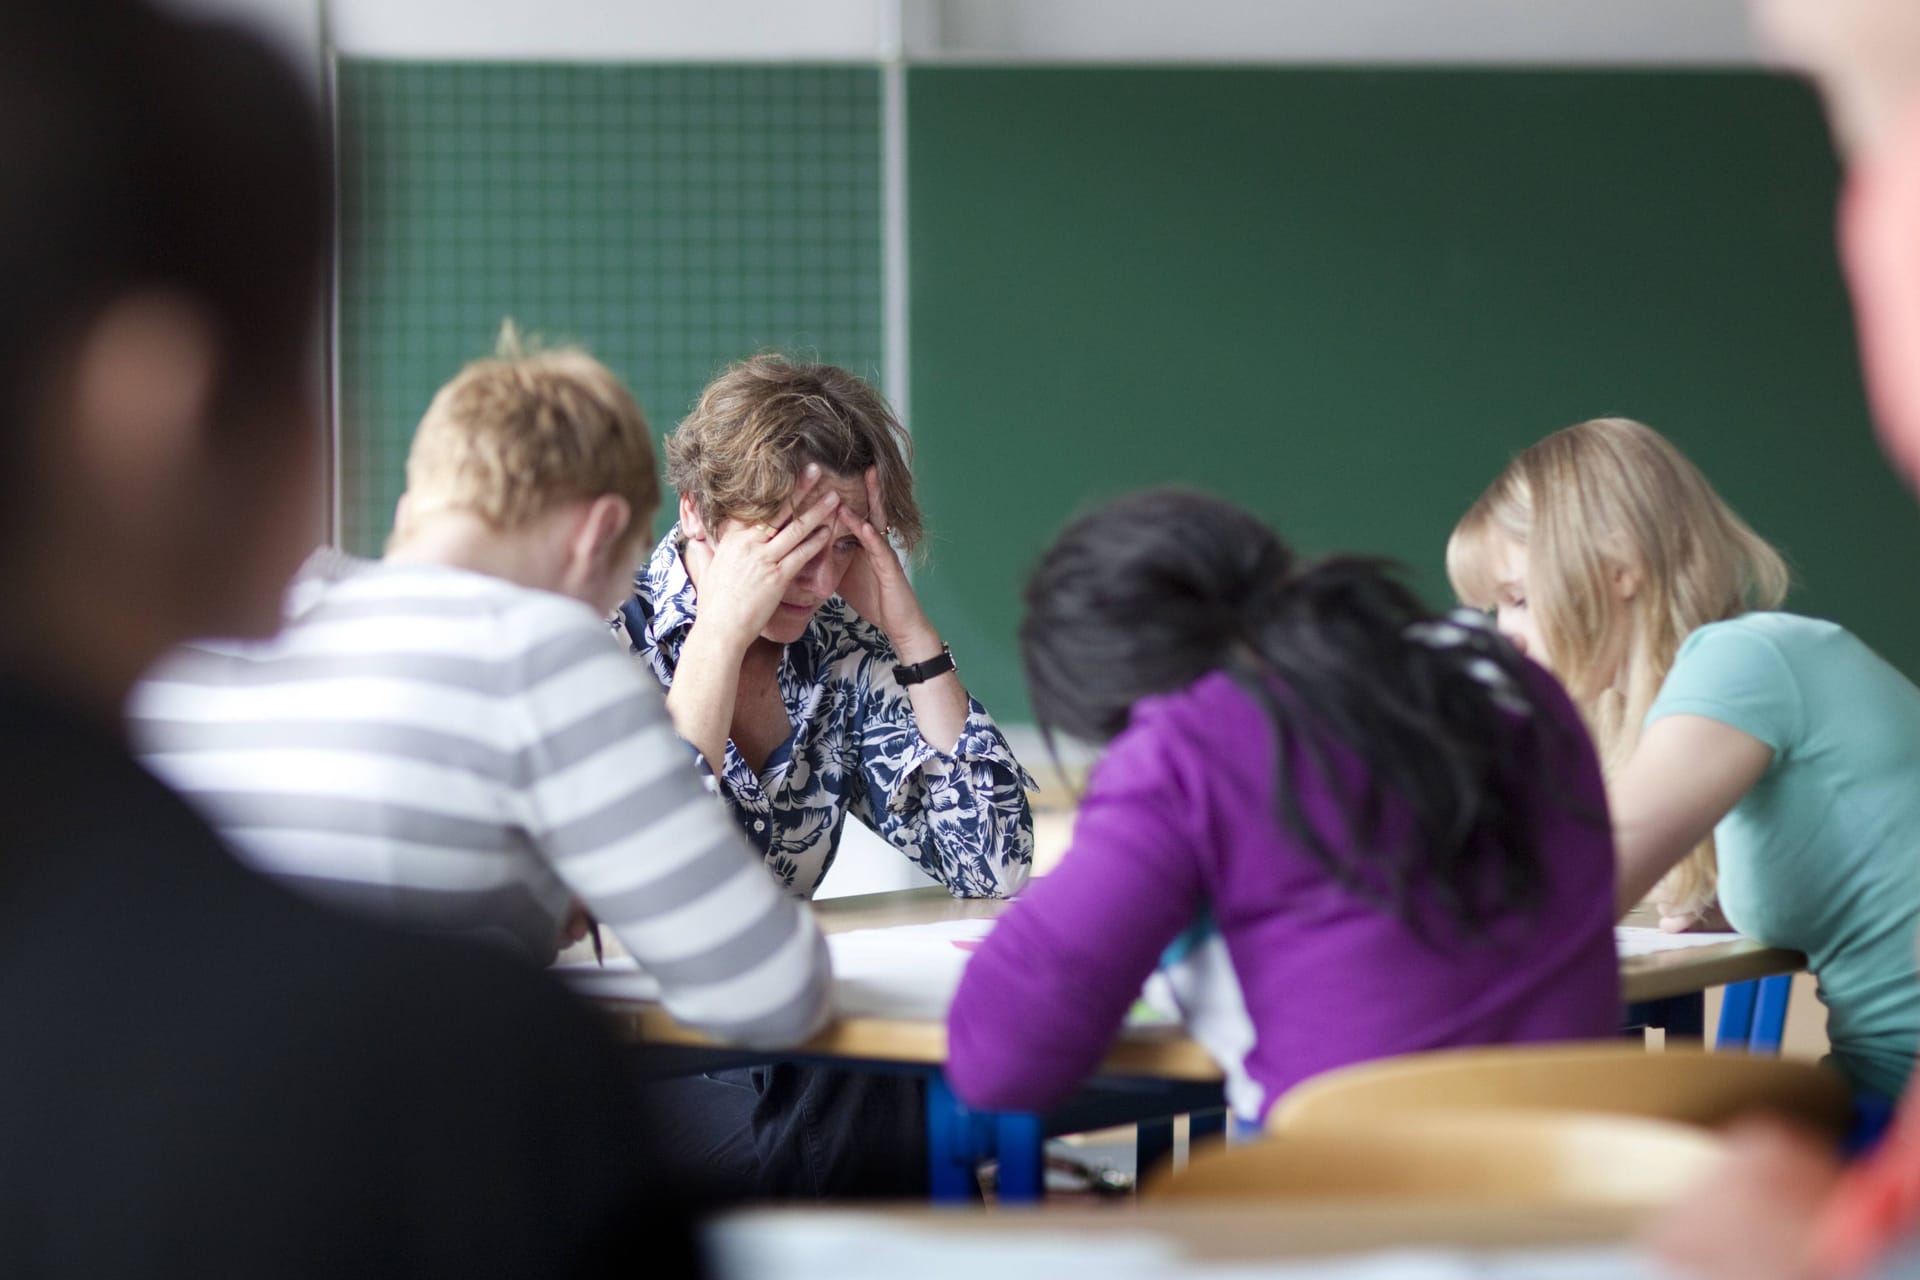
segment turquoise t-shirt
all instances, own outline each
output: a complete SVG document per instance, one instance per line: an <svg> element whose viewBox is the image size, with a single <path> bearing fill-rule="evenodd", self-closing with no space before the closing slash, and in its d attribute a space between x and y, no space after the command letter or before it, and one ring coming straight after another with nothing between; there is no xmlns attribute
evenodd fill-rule
<svg viewBox="0 0 1920 1280"><path fill-rule="evenodd" d="M1920 974L1916 974L1915 931L1920 915L1920 690L1842 626L1787 613L1756 613L1699 628L1685 641L1646 722L1681 714L1700 715L1736 728L1774 749L1766 774L1715 828L1722 908L1735 928L1770 945L1805 951L1818 982L1836 1062L1856 1083L1891 1097L1902 1091L1920 1041Z"/></svg>

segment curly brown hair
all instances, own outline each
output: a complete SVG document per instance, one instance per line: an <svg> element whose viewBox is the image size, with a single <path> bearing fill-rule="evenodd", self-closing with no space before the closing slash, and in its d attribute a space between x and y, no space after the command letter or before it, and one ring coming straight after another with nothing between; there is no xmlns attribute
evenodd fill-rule
<svg viewBox="0 0 1920 1280"><path fill-rule="evenodd" d="M910 439L884 399L873 387L847 370L831 365L796 362L778 354L762 353L733 364L707 386L690 415L665 442L668 483L690 500L709 529L730 518L753 522L772 519L789 498L800 470L810 461L841 477L861 477L869 466L875 468L880 495L895 543L908 551L918 549L925 530L912 488Z"/></svg>

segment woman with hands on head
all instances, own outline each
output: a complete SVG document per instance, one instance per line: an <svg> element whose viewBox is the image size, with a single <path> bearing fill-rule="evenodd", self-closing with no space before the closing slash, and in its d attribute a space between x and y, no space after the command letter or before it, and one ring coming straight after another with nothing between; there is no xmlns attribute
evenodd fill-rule
<svg viewBox="0 0 1920 1280"><path fill-rule="evenodd" d="M903 431L878 393L845 370L762 355L738 363L715 380L667 444L669 481L679 491L680 522L660 543L621 614L629 641L666 687L677 730L704 755L735 815L791 891L810 897L833 860L848 813L869 825L957 896L1004 897L1024 885L1033 853L1027 779L997 726L967 694L947 648L921 607L894 548L916 548L922 535Z"/></svg>
<svg viewBox="0 0 1920 1280"><path fill-rule="evenodd" d="M1028 778L985 710L968 696L945 644L922 608L895 550L914 550L922 536L904 432L879 394L846 370L761 354L717 377L667 444L669 482L679 491L680 522L659 545L620 614L629 642L665 687L676 728L705 758L729 807L779 882L810 898L833 862L847 815L865 823L956 896L1006 897L1026 884L1033 848ZM674 1097L661 1109L679 1128L669 1139L742 1193L755 1196L914 1196L928 1187L922 1081L785 1064L662 1084Z"/></svg>
<svg viewBox="0 0 1920 1280"><path fill-rule="evenodd" d="M703 585L709 604L689 634L670 697L682 730L717 772L724 770L726 747L736 728L743 730L741 752L749 764L765 759L790 730L771 698L742 699L742 692L765 693L787 645L800 641L819 609L837 594L854 615L877 626L903 664L941 659L945 648L923 612L890 542L891 525L874 526L875 512L884 513L875 466L858 479L826 475L817 461L804 465L790 498L769 522L752 523L729 517L716 537L683 500L684 562L697 592ZM968 696L956 677L923 680L906 688L919 730L929 742L957 742L969 714Z"/></svg>

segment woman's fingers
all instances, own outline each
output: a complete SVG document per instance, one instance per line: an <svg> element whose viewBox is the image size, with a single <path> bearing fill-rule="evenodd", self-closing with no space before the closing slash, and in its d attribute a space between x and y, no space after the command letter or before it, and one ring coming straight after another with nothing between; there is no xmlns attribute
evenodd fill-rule
<svg viewBox="0 0 1920 1280"><path fill-rule="evenodd" d="M770 538L765 541L766 551L775 562L785 559L797 547L807 542L820 530L830 528L834 512L839 506L839 494L829 489L813 502L797 509L793 517Z"/></svg>
<svg viewBox="0 0 1920 1280"><path fill-rule="evenodd" d="M808 463L799 474L788 502L794 511L799 511L806 503L807 497L817 487L823 476L822 468L816 463Z"/></svg>
<svg viewBox="0 0 1920 1280"><path fill-rule="evenodd" d="M823 550L832 537L833 529L832 521L828 519L815 524L809 532L797 542L791 545L775 562L775 566L783 580L790 580L816 556ZM794 528L794 523L790 523L782 532L783 536Z"/></svg>
<svg viewBox="0 0 1920 1280"><path fill-rule="evenodd" d="M897 568L898 560L893 551L892 546L883 533L870 521L854 521L852 529L862 545L862 549L870 558L874 558L876 569L882 569L880 559L883 558Z"/></svg>

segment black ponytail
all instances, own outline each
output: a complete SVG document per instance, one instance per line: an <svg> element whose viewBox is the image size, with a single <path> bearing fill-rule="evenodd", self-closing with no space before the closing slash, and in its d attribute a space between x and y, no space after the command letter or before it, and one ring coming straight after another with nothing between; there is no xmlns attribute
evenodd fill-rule
<svg viewBox="0 0 1920 1280"><path fill-rule="evenodd" d="M1531 806L1539 796L1565 790L1550 773L1567 732L1555 716L1534 705L1523 658L1477 617L1435 618L1383 561L1342 557L1302 565L1262 522L1233 505L1195 493L1162 488L1123 498L1074 521L1047 552L1027 585L1020 640L1032 702L1043 732L1105 743L1124 729L1135 701L1186 687L1212 671L1225 671L1259 703L1274 729L1278 818L1340 885L1426 935L1419 902L1431 901L1455 930L1472 938L1496 919L1538 906L1546 879ZM1344 831L1324 832L1302 812L1291 781L1300 767L1318 776L1336 801ZM1390 796L1403 804L1411 829L1388 843L1382 826ZM1342 749L1363 761L1358 787L1334 759Z"/></svg>

